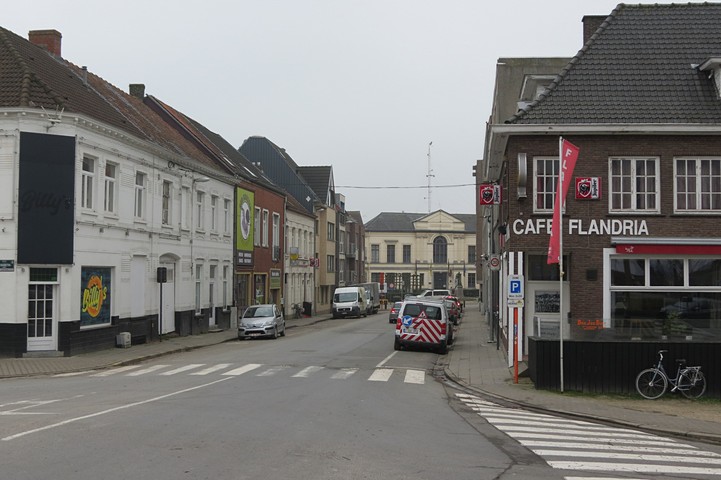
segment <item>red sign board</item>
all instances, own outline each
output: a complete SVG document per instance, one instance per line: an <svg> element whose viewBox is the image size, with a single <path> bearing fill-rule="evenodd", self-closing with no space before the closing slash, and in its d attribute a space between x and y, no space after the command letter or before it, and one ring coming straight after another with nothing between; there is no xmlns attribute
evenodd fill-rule
<svg viewBox="0 0 721 480"><path fill-rule="evenodd" d="M502 200L502 186L498 184L485 183L479 185L479 201L480 205L497 205L501 204Z"/></svg>
<svg viewBox="0 0 721 480"><path fill-rule="evenodd" d="M601 199L601 177L575 177L575 199L580 200Z"/></svg>

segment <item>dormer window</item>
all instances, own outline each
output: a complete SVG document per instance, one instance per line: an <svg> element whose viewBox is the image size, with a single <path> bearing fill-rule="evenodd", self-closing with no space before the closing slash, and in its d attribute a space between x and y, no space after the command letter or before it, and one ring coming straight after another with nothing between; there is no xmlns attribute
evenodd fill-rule
<svg viewBox="0 0 721 480"><path fill-rule="evenodd" d="M553 81L556 77L556 75L525 75L520 97L517 105L519 110L523 109L539 98L543 94L547 91Z"/></svg>
<svg viewBox="0 0 721 480"><path fill-rule="evenodd" d="M701 72L708 72L709 78L713 78L716 89L717 94L721 99L721 57L710 57L697 67Z"/></svg>

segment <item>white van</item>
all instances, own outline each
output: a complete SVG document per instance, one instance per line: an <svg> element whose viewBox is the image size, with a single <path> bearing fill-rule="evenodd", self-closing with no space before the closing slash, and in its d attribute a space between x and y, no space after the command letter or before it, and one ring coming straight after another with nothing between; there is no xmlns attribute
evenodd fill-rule
<svg viewBox="0 0 721 480"><path fill-rule="evenodd" d="M397 317L394 345L395 351L414 346L431 348L441 354L447 354L449 345L453 344L454 338L453 324L449 319L444 302L423 297L407 298L403 303Z"/></svg>
<svg viewBox="0 0 721 480"><path fill-rule="evenodd" d="M450 296L451 294L450 290L446 289L434 289L432 290L425 290L418 295L418 297L431 297Z"/></svg>
<svg viewBox="0 0 721 480"><path fill-rule="evenodd" d="M355 316L359 318L367 316L367 294L365 288L361 287L340 287L335 289L333 296L332 307L332 317L335 319L341 317Z"/></svg>

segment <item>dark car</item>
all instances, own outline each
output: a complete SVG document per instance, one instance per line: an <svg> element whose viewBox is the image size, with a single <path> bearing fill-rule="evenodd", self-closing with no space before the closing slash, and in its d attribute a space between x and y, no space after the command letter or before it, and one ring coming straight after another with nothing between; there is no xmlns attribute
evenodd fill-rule
<svg viewBox="0 0 721 480"><path fill-rule="evenodd" d="M403 302L395 302L392 306L390 310L389 317L389 323L396 323L398 315L398 313L401 307Z"/></svg>

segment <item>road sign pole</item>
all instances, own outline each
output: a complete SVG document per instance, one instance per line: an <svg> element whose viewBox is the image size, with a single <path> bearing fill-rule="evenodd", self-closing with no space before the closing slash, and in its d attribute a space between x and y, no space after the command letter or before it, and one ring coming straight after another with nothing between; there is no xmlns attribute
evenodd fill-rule
<svg viewBox="0 0 721 480"><path fill-rule="evenodd" d="M518 384L518 314L519 308L513 308L513 352L514 374L514 384Z"/></svg>

